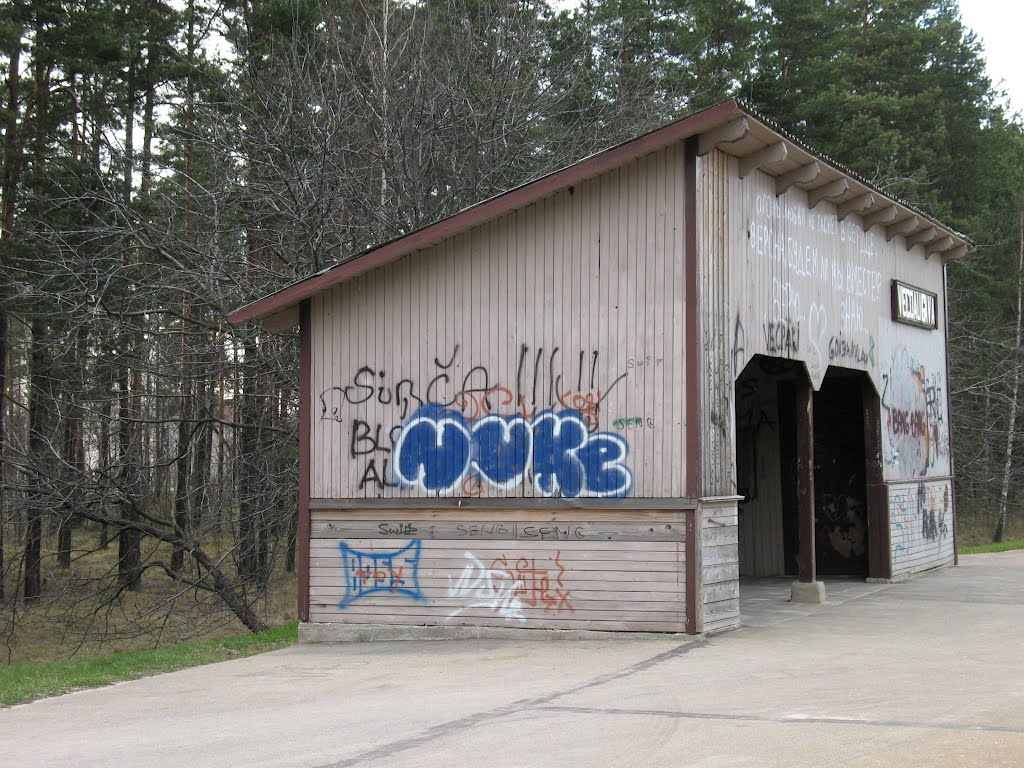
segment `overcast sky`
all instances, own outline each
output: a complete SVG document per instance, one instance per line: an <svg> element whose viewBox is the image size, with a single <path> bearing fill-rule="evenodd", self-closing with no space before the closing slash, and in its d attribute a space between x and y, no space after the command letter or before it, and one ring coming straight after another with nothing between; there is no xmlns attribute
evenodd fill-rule
<svg viewBox="0 0 1024 768"><path fill-rule="evenodd" d="M1024 41L1021 33L1024 26L1024 5L1017 0L960 0L962 22L978 35L984 47L988 73L994 85L1007 91L1010 100L1012 111L1024 113Z"/></svg>

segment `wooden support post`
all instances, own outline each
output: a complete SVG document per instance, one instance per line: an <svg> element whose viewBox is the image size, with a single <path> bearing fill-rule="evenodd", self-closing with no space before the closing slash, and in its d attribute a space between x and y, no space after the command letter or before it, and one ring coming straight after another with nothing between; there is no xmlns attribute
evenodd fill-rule
<svg viewBox="0 0 1024 768"><path fill-rule="evenodd" d="M704 632L704 594L701 563L702 557L703 512L699 503L697 508L685 511L685 569L686 577L684 601L685 611L685 633L693 635Z"/></svg>
<svg viewBox="0 0 1024 768"><path fill-rule="evenodd" d="M865 375L862 381L862 406L866 471L868 566L868 578L887 579L892 578L891 527L888 500L888 494L883 475L883 451L881 435L880 399L869 379Z"/></svg>
<svg viewBox="0 0 1024 768"><path fill-rule="evenodd" d="M301 622L308 622L310 615L310 535L311 531L310 508L311 418L311 383L312 345L311 300L305 299L299 305L300 332L299 337L299 432L297 535L298 617Z"/></svg>
<svg viewBox="0 0 1024 768"><path fill-rule="evenodd" d="M813 389L809 380L799 379L795 385L796 405L797 481L797 510L799 537L798 578L800 582L811 583L816 581L815 538L813 407Z"/></svg>

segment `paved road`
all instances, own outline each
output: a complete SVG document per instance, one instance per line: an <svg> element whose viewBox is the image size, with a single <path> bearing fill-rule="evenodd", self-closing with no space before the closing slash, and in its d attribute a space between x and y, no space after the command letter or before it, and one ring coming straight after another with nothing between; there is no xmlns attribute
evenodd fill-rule
<svg viewBox="0 0 1024 768"><path fill-rule="evenodd" d="M368 768L418 766L830 766L1024 766L1024 552L963 557L961 567L899 585L836 584L829 604L796 608L771 595L770 583L748 601L748 628L698 642L665 639L633 641L501 641L419 642L299 647L0 710L0 766L359 766Z"/></svg>

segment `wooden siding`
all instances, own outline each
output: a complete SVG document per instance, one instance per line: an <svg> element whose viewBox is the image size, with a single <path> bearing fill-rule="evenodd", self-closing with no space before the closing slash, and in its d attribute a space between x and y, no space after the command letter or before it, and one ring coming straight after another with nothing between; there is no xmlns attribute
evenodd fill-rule
<svg viewBox="0 0 1024 768"><path fill-rule="evenodd" d="M739 525L738 529L741 572L743 576L782 576L785 572L783 533L782 473L778 403L775 382L761 371L756 371L749 381L749 391L740 393L737 399L737 434L742 440L746 453L737 459L744 475L739 477L739 483L747 498L738 505Z"/></svg>
<svg viewBox="0 0 1024 768"><path fill-rule="evenodd" d="M940 317L940 330L928 330L894 322L891 318L890 287L894 278L939 295L938 312L943 314L943 271L941 258L927 258L923 244L907 250L902 234L887 242L884 226L876 224L865 233L860 215L852 214L840 222L834 204L825 200L810 210L806 192L796 187L776 197L773 178L758 170L740 180L736 159L717 152L701 161L701 199L721 195L723 185L727 190L728 209L716 208L712 221L701 220L702 259L710 261L727 258L728 280L706 282L701 304L704 327L718 329L710 339L719 346L706 355L728 353L734 380L754 354L803 361L817 390L830 366L865 370L882 398L884 477L889 482L950 475L944 318ZM705 384L708 403L732 401L731 383L711 378ZM735 413L715 417L718 421L734 423ZM729 306L728 322L723 325L721 305ZM712 482L712 469L705 469L705 477ZM716 481L715 493L722 493L721 482ZM717 239L723 236L729 238L724 247ZM718 268L710 264L705 269L710 274Z"/></svg>
<svg viewBox="0 0 1024 768"><path fill-rule="evenodd" d="M312 301L312 497L323 499L458 496L504 497L628 495L643 498L683 497L686 480L683 347L683 147L666 148L343 284ZM586 454L582 482L566 484L556 470L539 486L521 448L544 430L581 443ZM417 475L424 462L441 461L438 471ZM480 421L495 413L504 419L480 431ZM412 470L396 473L395 450ZM559 415L547 424L536 421L548 409ZM432 403L437 409L418 414L416 409ZM587 435L577 438L578 422L586 426Z"/></svg>
<svg viewBox="0 0 1024 768"><path fill-rule="evenodd" d="M685 624L685 517L690 511L619 511L552 514L534 511L478 510L457 521L449 510L317 510L312 515L310 617L314 622L369 623L448 626L461 625L669 632L682 632Z"/></svg>
<svg viewBox="0 0 1024 768"><path fill-rule="evenodd" d="M737 544L739 529L736 497L724 500L702 500L701 516L703 522L701 554L701 565L704 619L703 632L714 632L740 626L739 562Z"/></svg>
<svg viewBox="0 0 1024 768"><path fill-rule="evenodd" d="M906 497L906 488L951 475L946 363L943 266L940 258L928 258L923 244L907 250L902 234L889 240L883 225L864 230L862 218L855 213L839 221L836 205L825 200L810 210L805 190L795 187L776 197L774 178L758 170L740 180L737 159L716 151L700 159L698 174L698 245L701 268L701 306L702 496L737 493L736 433L761 422L760 414L752 423L737 401L735 382L755 354L803 362L816 390L820 388L829 366L865 370L880 396L883 478L889 485L890 503ZM782 517L777 435L747 435L747 443L757 447L753 468L758 495L740 506L739 543L745 575L771 575L783 573ZM938 295L939 330L930 330L897 323L891 319L890 286L895 278ZM930 540L907 542L908 551L899 549L893 538L893 571L946 562L947 552ZM771 407L774 384L755 399ZM894 506L891 517L894 532L900 513Z"/></svg>
<svg viewBox="0 0 1024 768"><path fill-rule="evenodd" d="M891 519L892 573L894 578L953 564L954 556L952 500L952 482L947 479L910 483L893 484L889 486L889 504Z"/></svg>
<svg viewBox="0 0 1024 768"><path fill-rule="evenodd" d="M743 341L735 335L743 330L732 321L728 261L730 214L729 162L725 154L713 152L699 163L696 195L698 216L697 241L700 302L700 384L702 451L702 486L699 493L705 496L723 496L736 492L734 451L735 417L733 385L742 368Z"/></svg>

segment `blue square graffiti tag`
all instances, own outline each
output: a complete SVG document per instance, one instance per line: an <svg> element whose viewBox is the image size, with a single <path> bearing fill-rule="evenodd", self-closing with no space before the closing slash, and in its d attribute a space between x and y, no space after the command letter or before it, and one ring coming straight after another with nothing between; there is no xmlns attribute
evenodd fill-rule
<svg viewBox="0 0 1024 768"><path fill-rule="evenodd" d="M347 592L338 605L340 609L345 609L354 602L369 595L377 594L403 595L421 602L427 602L421 590L418 571L422 544L421 540L413 540L405 547L398 550L374 553L354 549L344 542L339 542L343 565L344 583Z"/></svg>

